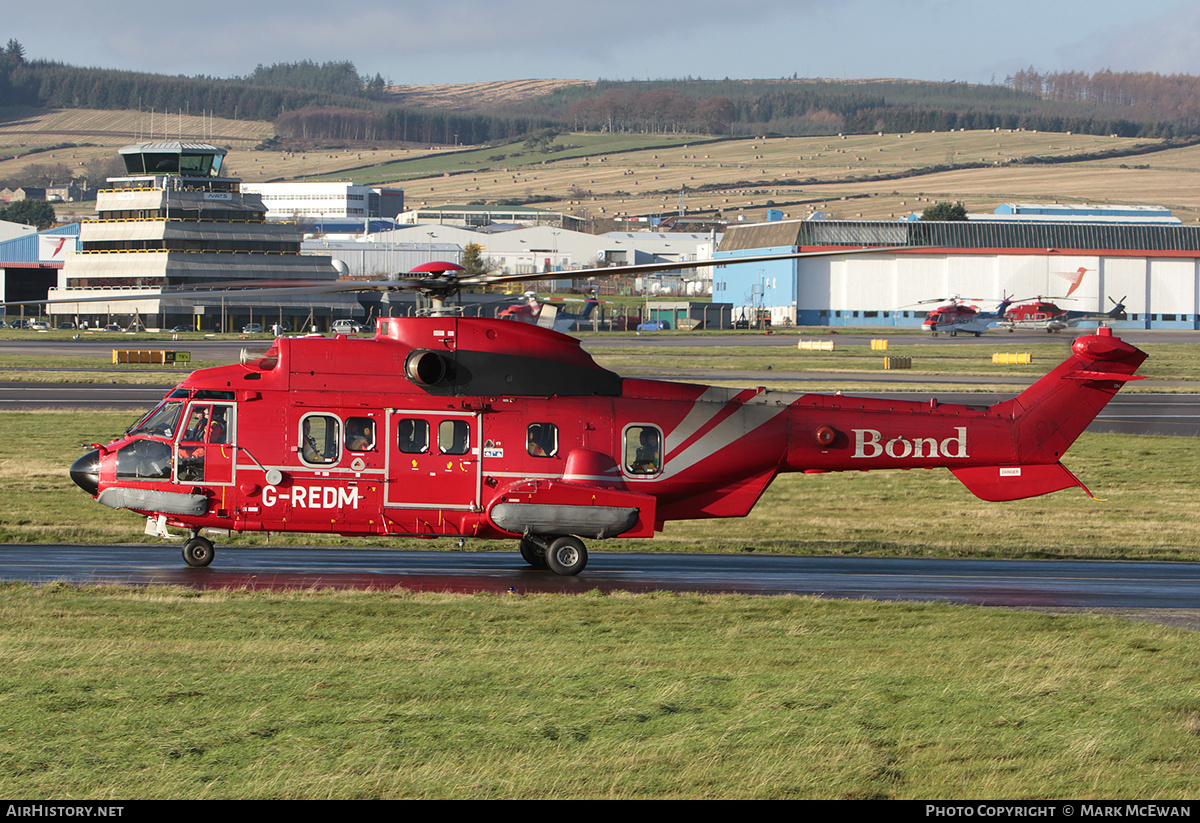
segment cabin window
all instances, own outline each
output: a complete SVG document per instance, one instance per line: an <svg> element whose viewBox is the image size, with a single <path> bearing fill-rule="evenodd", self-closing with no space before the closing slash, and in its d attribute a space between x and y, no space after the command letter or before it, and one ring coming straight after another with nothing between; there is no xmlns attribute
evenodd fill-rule
<svg viewBox="0 0 1200 823"><path fill-rule="evenodd" d="M442 454L450 454L455 455L466 454L470 449L470 426L465 420L442 420L438 428L438 439L439 449Z"/></svg>
<svg viewBox="0 0 1200 823"><path fill-rule="evenodd" d="M540 457L552 457L558 452L558 431L556 425L549 423L531 423L527 428L527 451L530 455Z"/></svg>
<svg viewBox="0 0 1200 823"><path fill-rule="evenodd" d="M337 462L339 458L339 446L341 426L339 418L331 415L313 414L304 417L301 422L301 445L300 452L303 462L313 465L327 465Z"/></svg>
<svg viewBox="0 0 1200 823"><path fill-rule="evenodd" d="M404 418L399 421L397 432L397 440L398 448L401 453L414 454L426 453L429 448L429 437L430 429L428 421L416 418Z"/></svg>
<svg viewBox="0 0 1200 823"><path fill-rule="evenodd" d="M659 474L662 467L662 434L656 427L645 425L632 425L625 430L625 467L628 474L646 476Z"/></svg>
<svg viewBox="0 0 1200 823"><path fill-rule="evenodd" d="M350 417L346 419L345 432L345 449L352 452L363 452L375 450L375 420L369 417Z"/></svg>

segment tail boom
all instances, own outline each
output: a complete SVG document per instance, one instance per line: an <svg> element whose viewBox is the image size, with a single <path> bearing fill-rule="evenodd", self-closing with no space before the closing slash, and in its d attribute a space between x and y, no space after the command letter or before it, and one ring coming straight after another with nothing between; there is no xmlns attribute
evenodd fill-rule
<svg viewBox="0 0 1200 823"><path fill-rule="evenodd" d="M1015 398L988 407L834 396L806 395L792 404L787 453L780 470L810 472L947 467L976 496L989 501L1013 500L1040 495L1083 484L1059 462L1063 454L1125 383L1136 378L1133 373L1146 358L1145 353L1117 338L1107 328L1074 341L1070 357Z"/></svg>
<svg viewBox="0 0 1200 823"><path fill-rule="evenodd" d="M1012 420L1017 461L1012 464L952 469L952 473L976 496L989 501L1004 501L1036 496L1075 486L1089 490L1058 461L1118 391L1129 381L1139 379L1134 373L1147 357L1144 352L1114 336L1109 328L1101 327L1095 334L1076 338L1069 358L1021 394L991 408Z"/></svg>

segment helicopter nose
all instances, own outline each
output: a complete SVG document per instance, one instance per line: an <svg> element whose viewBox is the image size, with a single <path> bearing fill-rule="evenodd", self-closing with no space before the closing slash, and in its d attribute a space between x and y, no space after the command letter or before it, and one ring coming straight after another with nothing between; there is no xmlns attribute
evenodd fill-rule
<svg viewBox="0 0 1200 823"><path fill-rule="evenodd" d="M97 449L84 455L75 461L70 469L71 479L81 488L94 497L98 493L99 475L99 450Z"/></svg>

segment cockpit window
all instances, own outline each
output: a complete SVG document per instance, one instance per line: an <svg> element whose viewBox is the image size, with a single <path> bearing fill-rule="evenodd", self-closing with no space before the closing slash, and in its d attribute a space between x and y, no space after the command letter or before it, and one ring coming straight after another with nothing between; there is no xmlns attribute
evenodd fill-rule
<svg viewBox="0 0 1200 823"><path fill-rule="evenodd" d="M172 462L171 448L167 444L153 440L135 440L120 449L117 454L116 476L120 479L149 480L170 480Z"/></svg>
<svg viewBox="0 0 1200 823"><path fill-rule="evenodd" d="M182 410L184 406L184 401L168 399L136 423L127 431L127 435L140 434L146 434L170 438L174 437Z"/></svg>

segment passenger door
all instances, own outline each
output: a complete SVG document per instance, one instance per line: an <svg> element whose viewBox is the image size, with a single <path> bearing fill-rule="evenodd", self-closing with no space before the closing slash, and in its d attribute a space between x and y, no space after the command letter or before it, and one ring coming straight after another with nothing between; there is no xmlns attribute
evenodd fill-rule
<svg viewBox="0 0 1200 823"><path fill-rule="evenodd" d="M479 507L481 475L480 453L481 416L473 412L418 412L403 410L390 410L387 423L387 457L385 506L396 508L425 508L473 510Z"/></svg>

